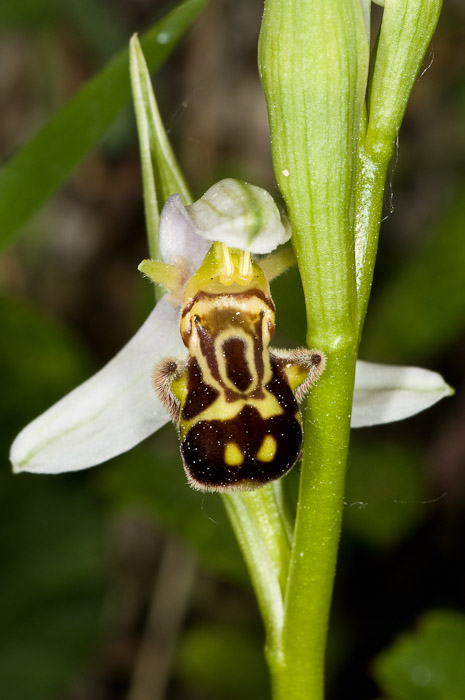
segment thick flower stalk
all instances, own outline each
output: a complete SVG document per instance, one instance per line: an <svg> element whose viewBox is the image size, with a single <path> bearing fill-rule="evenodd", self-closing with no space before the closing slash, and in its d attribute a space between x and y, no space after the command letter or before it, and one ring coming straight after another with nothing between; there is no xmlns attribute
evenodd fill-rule
<svg viewBox="0 0 465 700"><path fill-rule="evenodd" d="M294 529L284 614L282 652L273 669L275 698L289 698L289 688L293 688L292 698L322 700L324 693L324 651L341 521L356 357L372 281L386 171L410 91L435 26L441 3L436 0L387 0L370 82L368 118L365 100L368 89L370 16L370 2L357 0L266 0L259 50L260 73L267 100L275 175L286 204L293 230L293 240L306 300L309 347L317 346L327 355L327 370L309 398L297 517Z"/></svg>
<svg viewBox="0 0 465 700"><path fill-rule="evenodd" d="M323 676L326 635L342 513L357 345L357 306L354 246L354 196L356 157L368 71L368 45L366 28L359 1L285 0L279 3L272 0L265 4L259 52L261 76L268 104L275 175L285 200L293 229L293 240L305 295L307 311L307 343L321 348L327 358L327 370L307 406L306 433L297 516L294 530L284 613L282 653L275 661L272 673L275 697L284 699L290 686L296 689L293 697L319 699L323 697Z"/></svg>

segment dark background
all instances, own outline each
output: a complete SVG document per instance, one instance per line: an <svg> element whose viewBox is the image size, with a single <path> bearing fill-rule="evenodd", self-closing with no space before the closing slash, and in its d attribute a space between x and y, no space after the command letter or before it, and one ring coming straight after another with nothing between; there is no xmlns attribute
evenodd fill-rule
<svg viewBox="0 0 465 700"><path fill-rule="evenodd" d="M261 623L248 580L218 497L196 494L185 486L174 429L168 427L136 449L88 472L56 476L10 475L7 448L20 428L112 357L142 322L153 304L152 290L135 269L146 251L138 145L132 112L128 110L115 124L97 151L83 162L67 184L24 229L0 259L0 351L2 468L0 472L0 693L7 700L152 700L162 697L191 700L259 700L268 696ZM465 683L441 694L422 694L432 675L452 658L458 674L465 664L465 541L465 6L461 0L448 0L409 105L387 191L375 283L361 353L363 359L424 366L439 371L456 390L456 396L403 423L355 432L349 468L344 524L328 651L328 699L368 700L378 697L433 700L465 697ZM272 176L267 119L256 68L256 45L262 8L261 0L215 0L155 78L155 86L164 120L183 168L196 195L224 176L240 177L278 193ZM0 157L5 161L137 31L141 33L173 4L154 0L4 0L0 5ZM425 628L438 610L447 610L445 639L427 642L428 653L406 666L406 691L389 682L391 657L378 655L387 648L399 653L398 635ZM280 345L304 343L303 298L295 270L274 284ZM289 478L292 488L298 476L296 468Z"/></svg>

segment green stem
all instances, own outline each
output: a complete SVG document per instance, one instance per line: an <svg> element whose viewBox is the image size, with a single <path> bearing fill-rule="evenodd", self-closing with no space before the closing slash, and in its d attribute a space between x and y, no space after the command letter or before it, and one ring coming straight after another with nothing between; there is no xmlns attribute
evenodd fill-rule
<svg viewBox="0 0 465 700"><path fill-rule="evenodd" d="M307 408L304 450L298 508L291 558L285 605L281 666L275 668L272 678L274 700L324 700L324 665L326 640L341 523L350 428L349 423L355 362L355 347L341 345L328 355L328 365L324 380L315 387Z"/></svg>
<svg viewBox="0 0 465 700"><path fill-rule="evenodd" d="M369 148L366 143L361 143L359 150L359 166L356 193L356 216L355 239L356 268L358 300L358 315L359 341L362 332L368 305L371 289L378 246L379 232L382 215L386 175L387 170L392 154L392 147L387 148L384 155Z"/></svg>
<svg viewBox="0 0 465 700"><path fill-rule="evenodd" d="M358 334L358 315L354 242L354 201L357 145L360 135L368 69L368 39L360 2L351 0L266 0L260 43L260 67L269 113L275 176L286 203L293 230L293 242L306 299L308 336L308 346L317 348L327 355L327 369L311 393L306 416L304 450L297 512L285 599L281 657L272 669L273 700L324 700L324 663L327 631L340 530L350 430L350 420Z"/></svg>
<svg viewBox="0 0 465 700"><path fill-rule="evenodd" d="M281 484L271 484L263 488L250 492L223 494L223 501L248 567L264 623L266 636L266 656L271 670L281 663L282 652L281 647L284 613L284 595L289 565L290 547L289 527L282 510L280 494Z"/></svg>
<svg viewBox="0 0 465 700"><path fill-rule="evenodd" d="M410 0L406 2L386 0L381 29L376 46L369 94L368 121L359 145L356 188L356 220L355 241L357 280L359 337L363 328L373 277L382 212L386 172L395 148L400 127L411 92L438 20L442 4L441 0Z"/></svg>

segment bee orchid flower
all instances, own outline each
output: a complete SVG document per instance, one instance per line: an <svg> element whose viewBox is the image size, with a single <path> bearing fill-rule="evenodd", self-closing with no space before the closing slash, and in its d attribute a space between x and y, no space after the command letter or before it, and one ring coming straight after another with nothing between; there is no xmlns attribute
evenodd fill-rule
<svg viewBox="0 0 465 700"><path fill-rule="evenodd" d="M160 217L159 238L160 261L144 261L139 268L148 276L159 282L168 290L133 337L111 361L92 377L63 398L24 428L12 444L10 458L15 472L56 473L79 470L94 466L130 449L156 431L170 420L169 412L155 392L153 384L154 367L167 357L186 358L187 352L180 335L180 308L186 285L202 263L212 244L222 246L228 256L231 249L241 251L237 268L251 269L250 255L267 255L289 240L291 233L288 223L283 219L271 195L262 189L234 180L224 180L209 189L204 196L190 206L184 206L180 195L173 195L167 201ZM394 367L358 361L351 426L359 427L400 420L423 410L452 391L438 374L417 368ZM289 265L290 253L282 249L264 260L263 268L270 279Z"/></svg>

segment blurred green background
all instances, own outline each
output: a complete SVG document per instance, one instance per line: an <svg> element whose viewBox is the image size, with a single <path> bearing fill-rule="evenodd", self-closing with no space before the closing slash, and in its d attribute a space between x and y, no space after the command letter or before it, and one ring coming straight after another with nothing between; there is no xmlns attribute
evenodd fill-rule
<svg viewBox="0 0 465 700"><path fill-rule="evenodd" d="M0 257L0 347L2 468L0 472L0 695L7 700L233 700L260 700L270 696L262 653L263 631L247 575L218 496L195 493L186 486L174 430L169 426L129 453L88 472L51 477L9 474L8 447L20 428L103 364L128 340L152 307L152 290L135 269L146 253L138 146L132 110L126 109L54 197L19 232ZM328 653L328 700L463 700L465 693L465 8L462 0L449 0L409 105L386 195L377 270L361 354L364 359L419 365L440 371L457 395L407 422L354 432L348 478L345 513ZM278 195L272 176L267 118L256 69L256 44L262 8L261 0L213 0L156 76L155 87L168 132L194 191L199 194L223 176L242 177ZM174 4L158 0L0 0L0 159L5 163L132 35L150 26ZM304 342L303 296L295 269L274 283L278 325L277 343L289 346ZM21 216L35 185L27 182L13 207L7 202L11 219ZM60 146L63 152L79 137L72 133ZM291 490L296 486L298 467L287 477Z"/></svg>

